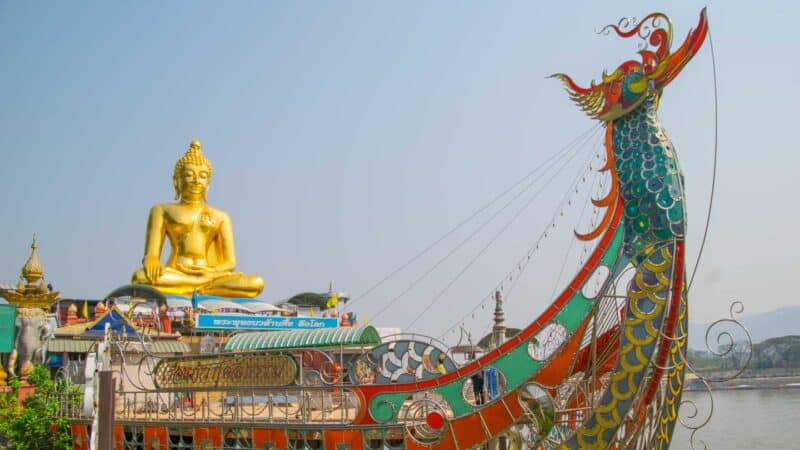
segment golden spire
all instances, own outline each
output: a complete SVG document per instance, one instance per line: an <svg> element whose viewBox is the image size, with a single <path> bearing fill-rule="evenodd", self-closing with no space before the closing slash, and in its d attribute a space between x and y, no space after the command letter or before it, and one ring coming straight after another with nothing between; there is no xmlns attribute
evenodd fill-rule
<svg viewBox="0 0 800 450"><path fill-rule="evenodd" d="M35 235L34 233L31 248L31 254L21 271L22 277L27 281L29 286L34 285L43 275L43 269L37 255L36 250L38 247L36 241Z"/></svg>
<svg viewBox="0 0 800 450"><path fill-rule="evenodd" d="M6 298L9 303L15 305L19 308L37 308L45 310L49 310L50 305L59 297L59 292L50 292L44 278L44 272L36 251L38 246L34 235L31 247L31 253L27 261L21 271L21 277L16 290L5 290L0 295ZM27 281L27 285L23 283L23 279Z"/></svg>
<svg viewBox="0 0 800 450"><path fill-rule="evenodd" d="M49 292L49 290L47 286L47 284L44 278L42 278L42 281L38 287L38 294L45 294Z"/></svg>

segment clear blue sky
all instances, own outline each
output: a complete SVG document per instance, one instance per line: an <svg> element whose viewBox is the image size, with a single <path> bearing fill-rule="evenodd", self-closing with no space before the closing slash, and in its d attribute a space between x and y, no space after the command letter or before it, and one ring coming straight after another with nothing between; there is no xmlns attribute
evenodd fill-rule
<svg viewBox="0 0 800 450"><path fill-rule="evenodd" d="M97 298L127 281L141 260L147 211L152 204L172 201L171 168L195 137L215 167L208 201L233 218L240 270L265 277L264 298L276 301L302 291L325 291L329 282L357 296L592 125L567 99L558 83L544 77L562 71L585 83L634 55L635 43L594 33L623 16L641 17L657 8L673 18L676 45L696 23L702 3L582 2L566 4L547 2L436 2L432 3L344 2L0 2L0 205L0 281L14 282L29 252L30 234L37 233L47 277L66 297ZM743 300L751 313L799 303L790 292L797 275L797 172L800 162L793 135L800 86L795 27L799 8L792 2L727 2L710 3L709 16L718 64L720 113L720 163L711 232L692 295L692 320L709 320L725 315L730 299ZM689 254L693 262L699 246L711 179L713 107L711 58L708 44L664 94L660 116L676 146L686 175L690 219ZM413 327L435 336L481 300L515 265L518 258L542 231L579 167L570 165ZM508 302L509 325L522 326L541 310L578 263L563 265L567 239L534 257ZM454 277L506 222L498 221L372 322L405 327ZM360 302L361 314L371 317L471 231L467 228ZM485 326L488 309L467 324L476 334ZM575 221L556 228L569 237Z"/></svg>

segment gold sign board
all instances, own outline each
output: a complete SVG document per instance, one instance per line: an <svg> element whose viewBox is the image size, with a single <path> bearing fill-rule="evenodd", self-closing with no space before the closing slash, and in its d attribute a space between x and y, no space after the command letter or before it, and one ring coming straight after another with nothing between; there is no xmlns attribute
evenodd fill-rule
<svg viewBox="0 0 800 450"><path fill-rule="evenodd" d="M292 384L297 376L297 364L293 357L285 354L240 354L235 354L163 359L156 364L154 378L157 388L214 387L239 387L284 386Z"/></svg>

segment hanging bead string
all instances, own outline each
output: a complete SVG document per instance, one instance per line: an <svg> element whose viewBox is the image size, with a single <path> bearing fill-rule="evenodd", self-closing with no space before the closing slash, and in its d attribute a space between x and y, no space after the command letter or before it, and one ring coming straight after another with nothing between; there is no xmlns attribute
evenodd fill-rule
<svg viewBox="0 0 800 450"><path fill-rule="evenodd" d="M500 282L469 311L441 334L442 340L449 333L455 333L459 326L465 326L465 320L475 318L475 313L480 309L484 309L487 303L494 300L494 293L499 290L504 293L504 299L507 299L534 255L538 252L542 243L548 236L550 230L555 228L557 223L564 215L564 210L570 208L578 197L580 192L579 186L585 183L588 175L594 173L595 168L604 167L605 151L601 151L602 147L598 148L600 141L599 137L592 147L597 148L594 155L579 173L561 200L554 213L544 230L537 238L521 258ZM504 287L506 282L510 282L511 286L506 293Z"/></svg>
<svg viewBox="0 0 800 450"><path fill-rule="evenodd" d="M578 153L575 153L563 163L561 167L550 177L540 189L531 196L505 224L489 241L449 282L417 315L406 327L406 329L411 329L415 323L425 315L429 309L431 309L447 292L467 271L494 243L522 214L544 190L544 188L557 178ZM593 145L588 147L592 149Z"/></svg>
<svg viewBox="0 0 800 450"><path fill-rule="evenodd" d="M603 198L605 183L606 180L604 176L596 176L594 183L592 198ZM586 261L589 255L589 251L592 247L592 241L584 241L581 258L578 263L578 268L582 267ZM601 209L594 205L590 220L590 224L589 229L592 230L596 228Z"/></svg>
<svg viewBox="0 0 800 450"><path fill-rule="evenodd" d="M554 298L556 294L557 290L561 283L561 279L566 268L568 259L574 245L575 241L573 240L565 254L561 269L558 276L550 298ZM591 245L591 241L584 241L582 245L582 249L575 272L583 267ZM594 198L602 198L598 196L598 183L602 178L599 173L596 173L591 183L590 194L589 199ZM594 229L596 220L599 210L596 206L593 206L593 211L590 220L590 229ZM591 201L586 201L577 222L579 227L583 223L586 210Z"/></svg>
<svg viewBox="0 0 800 450"><path fill-rule="evenodd" d="M483 205L444 234L374 284L361 294L353 296L346 306L345 311L350 310L354 305L377 289L390 279L405 269L472 220L539 172L548 170L560 159L582 145L588 139L592 136L601 128L601 124L596 124L573 139L561 149L496 196L490 201ZM528 188L530 184L524 190Z"/></svg>
<svg viewBox="0 0 800 450"><path fill-rule="evenodd" d="M595 180L599 179L601 183L603 178L598 171L597 173L594 169L595 164L590 160L588 164L588 169L586 169L586 174L593 174ZM603 167L605 160L605 152L598 151L595 155L595 159L599 161L599 167ZM505 293L507 302L511 298L511 294L519 279L520 279L519 274L506 293ZM600 209L594 206L593 211L595 221L599 214ZM586 183L586 175L581 177L581 183ZM584 211L589 202L588 201L584 203ZM584 246L588 248L588 242L584 242ZM563 218L563 209L559 216ZM601 198L594 194L593 198ZM568 200L568 203L571 207L571 200ZM594 223L590 229L594 229L595 224ZM600 142L595 142L595 148L599 143ZM577 188L575 194L576 197L578 195ZM530 260L526 260L526 265ZM581 219L579 219L579 226Z"/></svg>
<svg viewBox="0 0 800 450"><path fill-rule="evenodd" d="M389 301L377 312L373 314L373 321L389 310L399 300L413 289L460 249L479 234L483 230L521 197L525 193L539 182L539 179L531 179L522 189L517 192L496 211L465 238L462 240L445 255L439 259L423 273L415 279L403 290ZM571 150L563 153L548 163L547 172L561 162L561 167L556 170L556 175L562 171L568 162L575 158L585 146L585 145L592 137L597 135L600 128L596 127L591 134L586 134L581 141L574 141ZM544 189L540 189L533 198L528 200L530 203ZM430 303L425 309L426 310L430 307ZM439 299L437 298L432 301L434 302ZM550 181L555 178L551 177Z"/></svg>
<svg viewBox="0 0 800 450"><path fill-rule="evenodd" d="M555 279L556 281L553 286L553 289L549 298L555 298L558 289L561 283L561 279L566 270L567 264L568 261L576 240L572 239L564 255L559 273ZM591 203L591 194L584 203L577 221L578 226L582 223L588 207ZM593 184L599 173L595 173L595 178L591 179ZM586 243L583 243L584 249L586 249ZM585 176L582 181L585 183Z"/></svg>
<svg viewBox="0 0 800 450"><path fill-rule="evenodd" d="M585 201L577 222L579 228L583 222L588 204L592 204L592 210L591 225L590 229L594 229L601 209L591 203L591 198L600 198L597 186L602 184L604 178L600 172L594 171L590 160L588 167L588 173L592 174L592 180L589 184L594 187L589 191L594 193ZM576 240L572 240L566 253L561 269L550 298L554 298L566 265L567 260L574 244ZM504 296L507 305L512 297L512 293L517 283L521 278L521 271L516 277L507 291L504 292ZM583 242L583 254L585 255L590 247L590 242ZM493 322L490 317L489 323L481 335L485 335L490 327L492 326ZM582 255L578 268L579 269L583 266L584 256ZM586 175L581 177L581 184L586 184ZM577 188L574 195L578 196L578 190ZM563 217L563 210L559 215ZM599 144L595 142L595 147ZM526 259L526 266L528 261Z"/></svg>

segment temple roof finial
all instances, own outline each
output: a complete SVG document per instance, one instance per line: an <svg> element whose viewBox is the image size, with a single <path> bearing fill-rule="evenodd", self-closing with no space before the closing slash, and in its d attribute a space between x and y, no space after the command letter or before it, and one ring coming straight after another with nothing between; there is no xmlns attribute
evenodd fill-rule
<svg viewBox="0 0 800 450"><path fill-rule="evenodd" d="M59 298L59 292L51 292L44 278L44 271L37 254L38 245L34 233L31 245L31 252L27 261L21 270L21 274L20 279L15 289L11 289L3 290L0 295L10 303L20 308L36 308L48 311L53 302Z"/></svg>
<svg viewBox="0 0 800 450"><path fill-rule="evenodd" d="M28 285L34 285L38 280L42 278L44 272L40 262L36 251L38 247L35 234L34 233L31 245L31 253L26 263L21 270L21 275L28 283Z"/></svg>

